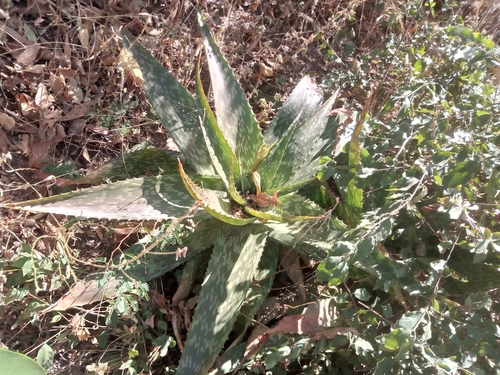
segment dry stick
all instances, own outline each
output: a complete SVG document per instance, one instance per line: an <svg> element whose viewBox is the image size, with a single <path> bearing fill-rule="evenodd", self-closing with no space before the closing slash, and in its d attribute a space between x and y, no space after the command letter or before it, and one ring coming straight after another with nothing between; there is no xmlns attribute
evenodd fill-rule
<svg viewBox="0 0 500 375"><path fill-rule="evenodd" d="M197 210L199 206L199 202L198 201L193 204L185 215L179 218L172 219L172 221L164 233L152 243L148 246L144 248L141 252L123 263L118 264L114 264L100 265L85 261L79 259L68 254L71 259L81 264L93 266L98 268L111 269L115 269L120 268L126 266L135 261L139 259L148 253L152 249L157 246L160 242L172 232L174 228L178 225L184 220L192 217L191 213L196 210ZM172 254L170 253L163 253L166 254Z"/></svg>

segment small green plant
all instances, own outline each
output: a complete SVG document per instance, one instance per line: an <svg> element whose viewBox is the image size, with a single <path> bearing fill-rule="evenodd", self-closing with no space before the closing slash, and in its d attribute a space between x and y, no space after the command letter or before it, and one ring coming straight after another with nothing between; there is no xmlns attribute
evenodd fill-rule
<svg viewBox="0 0 500 375"><path fill-rule="evenodd" d="M134 135L136 134L136 130L134 130L132 120L127 116L128 112L132 110L138 106L138 101L136 100L124 99L121 103L116 101L111 104L106 111L96 111L94 114L99 122L100 126L106 128L112 129L119 123L119 132L121 136L125 136L131 133L131 128Z"/></svg>

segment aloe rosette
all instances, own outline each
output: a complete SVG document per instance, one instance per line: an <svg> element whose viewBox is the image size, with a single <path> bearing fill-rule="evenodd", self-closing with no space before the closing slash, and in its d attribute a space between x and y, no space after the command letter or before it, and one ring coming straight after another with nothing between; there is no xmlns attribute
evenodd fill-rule
<svg viewBox="0 0 500 375"><path fill-rule="evenodd" d="M125 251L124 258L144 253L142 257L124 267L128 275L142 281L148 281L191 259L205 249L213 249L177 374L204 374L209 371L226 340L244 303L245 317L253 317L270 289L280 245L322 261L335 240L348 230L344 224L298 192L303 187L310 184L325 165L320 162L323 156L332 156L338 126L347 119L342 115L329 117L335 95L322 104L323 96L308 76L301 80L265 131L261 130L239 83L212 37L202 15L198 16L212 84L215 113L211 109L202 87L198 67L196 79L196 96L189 93L126 29L120 28L118 34L125 48L137 63L142 74L143 88L163 124L179 149L179 153L156 150L143 150L113 161L102 170L83 179L81 183L99 182L106 178L116 179L131 178L56 196L20 203L14 207L30 210L106 219L165 220L192 217L197 224L195 229L183 238L183 246L187 247L186 259L168 252L173 249L160 241L162 233L157 231ZM158 176L133 178L146 170L162 171ZM149 242L155 245L154 255L143 251ZM250 283L257 274L260 280L259 288ZM248 322L238 326L245 330Z"/></svg>

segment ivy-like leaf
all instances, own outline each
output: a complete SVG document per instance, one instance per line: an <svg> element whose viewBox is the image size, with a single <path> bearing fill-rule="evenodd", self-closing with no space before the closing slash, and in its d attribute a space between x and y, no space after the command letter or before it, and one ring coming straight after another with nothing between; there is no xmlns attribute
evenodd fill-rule
<svg viewBox="0 0 500 375"><path fill-rule="evenodd" d="M198 13L198 20L206 50L211 79L214 95L215 106L218 123L224 137L238 159L243 174L249 173L257 157L257 153L263 143L263 137L254 114L239 83L232 70L220 51L217 45L213 39L202 15ZM246 190L249 186L243 186L242 189Z"/></svg>
<svg viewBox="0 0 500 375"><path fill-rule="evenodd" d="M194 167L199 174L208 175L215 174L208 151L205 145L200 128L199 117L202 113L199 109L196 99L174 77L124 28L120 27L117 32L125 48L131 53L141 70L143 83L143 89L165 128L173 139L187 162Z"/></svg>
<svg viewBox="0 0 500 375"><path fill-rule="evenodd" d="M212 365L227 338L243 302L252 279L255 274L267 237L266 228L260 225L226 228L219 233L202 288L191 328L186 342L184 351L177 371L178 375L206 374Z"/></svg>
<svg viewBox="0 0 500 375"><path fill-rule="evenodd" d="M468 184L471 179L476 175L479 169L479 163L473 160L469 160L457 164L449 171L443 179L443 185L447 188L455 188L460 185Z"/></svg>

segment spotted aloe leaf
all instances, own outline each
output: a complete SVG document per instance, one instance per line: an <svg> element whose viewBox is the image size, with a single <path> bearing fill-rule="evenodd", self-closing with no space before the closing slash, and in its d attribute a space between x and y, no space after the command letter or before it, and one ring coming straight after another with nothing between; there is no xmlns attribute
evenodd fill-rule
<svg viewBox="0 0 500 375"><path fill-rule="evenodd" d="M264 140L267 145L271 145L282 138L294 121L301 123L314 114L321 104L324 97L308 76L305 76L294 89L286 101L280 109L271 123L264 133Z"/></svg>
<svg viewBox="0 0 500 375"><path fill-rule="evenodd" d="M220 231L216 241L212 257L209 264L193 320L184 351L176 375L206 374L209 370L227 338L240 309L251 281L256 271L267 237L266 228L260 224L242 227L230 227Z"/></svg>
<svg viewBox="0 0 500 375"><path fill-rule="evenodd" d="M324 150L326 146L333 148L335 137L334 133L329 135L324 132L328 122L328 117L332 106L337 96L333 95L322 107L300 124L288 130L271 151L267 158L264 159L258 168L262 182L262 189L269 194L273 192L287 189L287 187L291 187L295 190L312 179L322 167L319 162L320 157L325 155Z"/></svg>
<svg viewBox="0 0 500 375"><path fill-rule="evenodd" d="M200 128L199 119L202 113L198 106L197 100L173 77L125 28L119 27L118 33L125 48L130 52L137 63L142 74L143 89L157 113L161 121L176 144L186 161L195 168L199 174L211 175L215 174Z"/></svg>
<svg viewBox="0 0 500 375"><path fill-rule="evenodd" d="M254 282L252 282L245 298L245 303L242 308L235 324L235 332L239 335L235 341L230 345L232 347L240 342L247 329L252 322L253 317L256 315L265 298L267 297L272 286L278 263L279 245L274 242L268 241L265 246L264 251L260 260L257 271L254 276Z"/></svg>
<svg viewBox="0 0 500 375"><path fill-rule="evenodd" d="M233 209L231 203L227 197L219 192L207 189L194 183L184 171L181 163L179 162L180 175L188 192L196 201L200 202L201 206L210 214L214 217L224 222L232 225L241 226L249 224L256 220L254 218L241 218L232 213Z"/></svg>
<svg viewBox="0 0 500 375"><path fill-rule="evenodd" d="M88 218L126 220L164 220L181 217L187 213L196 202L187 191L180 176L176 175L166 175L155 177L139 178L116 182L112 184L103 185L68 193L45 198L18 203L16 207L31 211L70 215ZM216 190L224 187L219 177L198 176L195 180L207 187ZM199 212L200 218L207 218L211 217L201 209Z"/></svg>
<svg viewBox="0 0 500 375"><path fill-rule="evenodd" d="M256 159L258 151L263 144L263 137L257 121L247 100L245 94L232 70L220 51L217 45L213 39L202 15L198 13L198 19L206 51L214 95L215 108L218 123L224 137L238 159L243 174L249 173ZM243 186L243 190L247 189L245 177L243 175L236 180L242 180Z"/></svg>
<svg viewBox="0 0 500 375"><path fill-rule="evenodd" d="M149 174L151 175L168 174L178 174L177 163L177 159L182 156L176 152L164 149L154 148L149 148L122 155L113 159L98 169L79 179L67 182L65 185L98 184L108 181L124 180L130 178L137 177ZM194 169L186 164L185 167L189 174L195 174Z"/></svg>
<svg viewBox="0 0 500 375"><path fill-rule="evenodd" d="M240 169L240 165L236 157L220 129L217 123L204 92L201 83L198 65L196 77L196 84L197 98L201 107L205 109L203 119L200 119L202 129L207 148L211 157L215 169L226 185L226 187L231 196L237 203L242 204L246 203L240 196L236 189L234 178L235 174L238 178L241 176Z"/></svg>

